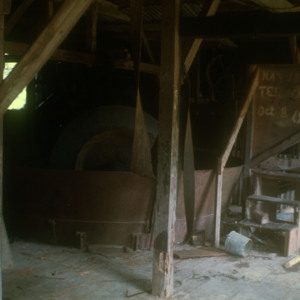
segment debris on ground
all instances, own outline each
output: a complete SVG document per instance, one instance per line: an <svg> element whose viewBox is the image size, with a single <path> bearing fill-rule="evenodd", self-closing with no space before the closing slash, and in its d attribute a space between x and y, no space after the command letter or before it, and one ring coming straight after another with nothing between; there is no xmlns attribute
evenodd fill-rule
<svg viewBox="0 0 300 300"><path fill-rule="evenodd" d="M287 269L289 269L294 266L300 262L300 256L296 256L298 257L295 257L291 259L285 263L284 263L283 267Z"/></svg>

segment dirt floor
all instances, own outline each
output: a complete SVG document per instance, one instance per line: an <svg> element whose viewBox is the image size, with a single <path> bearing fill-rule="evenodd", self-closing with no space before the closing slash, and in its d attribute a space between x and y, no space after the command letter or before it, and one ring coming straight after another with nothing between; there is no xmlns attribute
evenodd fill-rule
<svg viewBox="0 0 300 300"><path fill-rule="evenodd" d="M158 299L151 295L152 257L151 251L124 252L121 248L107 248L91 247L89 252L77 249L46 245L21 241L17 241L11 244L14 261L14 265L10 268L3 271L3 299L7 300L62 299ZM283 300L300 299L300 267L297 265L287 271L282 265L293 257L283 257L273 253L254 250L245 258L229 255L214 257L209 257L182 259L174 259L174 294L173 299L251 300L258 299ZM189 251L197 248L185 248Z"/></svg>

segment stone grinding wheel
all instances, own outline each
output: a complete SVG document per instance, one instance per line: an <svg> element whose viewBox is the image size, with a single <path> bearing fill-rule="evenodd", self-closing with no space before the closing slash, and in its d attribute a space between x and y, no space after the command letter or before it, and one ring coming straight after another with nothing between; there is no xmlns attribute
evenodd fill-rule
<svg viewBox="0 0 300 300"><path fill-rule="evenodd" d="M124 106L104 106L85 113L70 123L63 131L59 137L53 149L52 156L52 163L53 167L61 169L73 169L100 170L123 171L128 171L130 166L132 145L134 133L135 115L135 108ZM153 147L157 134L157 121L151 116L145 113L145 119L146 125L149 135L151 147Z"/></svg>

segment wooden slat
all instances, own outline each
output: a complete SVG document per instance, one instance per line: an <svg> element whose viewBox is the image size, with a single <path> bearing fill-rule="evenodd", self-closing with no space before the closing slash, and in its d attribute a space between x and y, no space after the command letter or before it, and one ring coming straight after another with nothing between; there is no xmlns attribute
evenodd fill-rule
<svg viewBox="0 0 300 300"><path fill-rule="evenodd" d="M140 62L140 71L158 76L159 76L160 72L160 66L146 63ZM127 70L134 70L134 64L132 60L128 61L125 61L118 64L115 64L115 68L117 68Z"/></svg>
<svg viewBox="0 0 300 300"><path fill-rule="evenodd" d="M94 54L75 51L66 50L62 49L57 49L50 58L50 60L55 60L65 62L75 63L82 64L88 64L88 65L97 63L96 62L96 57ZM30 45L28 44L15 42L5 41L4 44L4 51L10 55L17 56L23 56L30 47Z"/></svg>
<svg viewBox="0 0 300 300"><path fill-rule="evenodd" d="M162 6L162 19L169 22L162 22L161 65L160 88L159 117L158 146L158 159L157 176L156 199L157 203L155 219L153 265L152 295L160 297L169 297L173 291L173 248L175 232L176 206L178 195L178 185L180 173L178 163L179 141L179 100L180 93L179 89L180 59L179 15L180 11L180 0L173 0L171 1L163 1Z"/></svg>
<svg viewBox="0 0 300 300"><path fill-rule="evenodd" d="M273 155L280 153L292 146L300 142L300 131L299 131L285 139L256 156L250 160L249 165L251 168L256 166L261 162L268 158L269 158Z"/></svg>
<svg viewBox="0 0 300 300"><path fill-rule="evenodd" d="M220 238L221 216L222 194L223 171L227 162L229 156L238 134L247 112L251 101L258 85L259 81L259 68L257 67L254 73L250 82L249 89L246 95L246 98L238 118L236 122L232 132L229 138L224 151L219 159L217 168L216 189L215 212L215 240L214 238L215 247L219 247Z"/></svg>
<svg viewBox="0 0 300 300"><path fill-rule="evenodd" d="M124 33L124 34L130 32L130 25L126 23L122 24L103 24L101 25L100 30L109 31L115 32ZM161 24L159 23L157 24L144 24L144 31L149 33L151 32L156 33L157 38L158 37L161 30ZM128 21L129 23L129 19L128 17Z"/></svg>
<svg viewBox="0 0 300 300"><path fill-rule="evenodd" d="M214 219L215 217L215 226L214 245L217 249L220 245L220 233L221 223L222 203L222 197L223 179L223 175L224 169L219 166L221 164L221 160L219 159L217 168L220 172L216 172L216 185L215 214Z"/></svg>
<svg viewBox="0 0 300 300"><path fill-rule="evenodd" d="M208 257L220 257L227 256L227 254L225 252L218 249L211 248L213 249L205 248L198 248L200 249L184 250L180 250L174 251L174 257L181 259L195 258Z"/></svg>
<svg viewBox="0 0 300 300"><path fill-rule="evenodd" d="M0 117L2 117L11 103L22 90L31 80L34 76L49 59L53 54L57 48L67 35L92 2L92 0L80 0L76 1L70 0L66 0L62 5L60 9L52 19L49 24L44 30L22 59L0 86Z"/></svg>
<svg viewBox="0 0 300 300"><path fill-rule="evenodd" d="M268 202L276 204L283 204L291 206L300 206L300 201L297 201L284 199L273 197L262 195L252 195L247 197L249 198L247 199L257 201Z"/></svg>
<svg viewBox="0 0 300 300"><path fill-rule="evenodd" d="M297 264L299 264L300 260L300 256L297 256L293 258L288 260L286 263L284 263L283 267L287 269L289 269Z"/></svg>
<svg viewBox="0 0 300 300"><path fill-rule="evenodd" d="M279 180L281 179L284 180L299 180L300 178L300 174L298 173L285 173L278 171L274 171L258 169L252 169L253 173L267 177L271 178L275 178Z"/></svg>
<svg viewBox="0 0 300 300"><path fill-rule="evenodd" d="M5 25L5 35L8 35L21 18L32 4L34 0L24 0L21 3L11 16L10 16Z"/></svg>
<svg viewBox="0 0 300 300"><path fill-rule="evenodd" d="M283 222L270 222L266 224L259 224L255 222L248 220L244 220L240 222L239 221L239 225L245 227L253 227L263 229L276 231L277 230L285 231L289 231L293 230L299 226L294 224Z"/></svg>
<svg viewBox="0 0 300 300"><path fill-rule="evenodd" d="M254 73L250 82L249 89L246 95L247 95L240 113L235 125L224 150L221 156L222 157L221 168L224 168L226 164L231 151L233 146L235 142L245 117L255 92L258 86L259 82L259 69L257 66L255 73Z"/></svg>

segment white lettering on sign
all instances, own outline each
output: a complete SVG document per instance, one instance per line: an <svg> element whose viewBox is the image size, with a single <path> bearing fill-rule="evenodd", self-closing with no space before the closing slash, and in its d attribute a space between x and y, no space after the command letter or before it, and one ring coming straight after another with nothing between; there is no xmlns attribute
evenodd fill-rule
<svg viewBox="0 0 300 300"><path fill-rule="evenodd" d="M285 82L288 83L298 83L300 80L300 72L298 71L276 71L262 70L262 72L261 81L277 83L278 84Z"/></svg>
<svg viewBox="0 0 300 300"><path fill-rule="evenodd" d="M300 88L298 87L290 88L282 90L280 87L274 86L270 86L262 85L258 87L258 92L260 97L267 98L278 98L282 97L296 99L300 99Z"/></svg>
<svg viewBox="0 0 300 300"><path fill-rule="evenodd" d="M300 110L298 109L297 109L290 113L289 114L286 106L281 107L280 109L276 109L273 105L265 106L262 105L258 107L257 114L260 117L266 117L280 119L290 119L291 122L295 124L300 124Z"/></svg>

